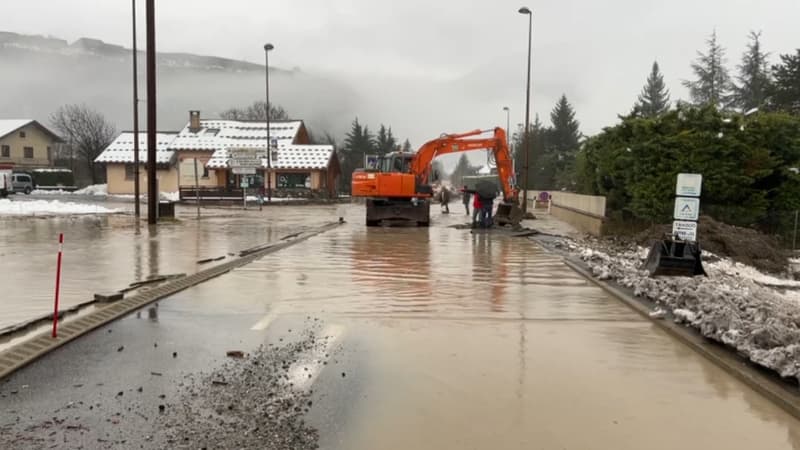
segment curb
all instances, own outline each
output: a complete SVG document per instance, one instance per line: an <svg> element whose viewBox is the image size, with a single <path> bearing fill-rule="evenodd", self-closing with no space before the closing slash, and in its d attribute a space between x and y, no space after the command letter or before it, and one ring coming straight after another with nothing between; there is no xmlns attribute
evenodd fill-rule
<svg viewBox="0 0 800 450"><path fill-rule="evenodd" d="M232 261L171 281L112 304L59 327L57 338L52 338L49 331L41 333L35 337L20 343L0 353L0 381L19 369L63 345L91 331L116 320L146 305L174 294L226 273L266 255L301 242L341 225L337 222L324 225L313 230L301 233L292 239L261 247L255 251Z"/></svg>
<svg viewBox="0 0 800 450"><path fill-rule="evenodd" d="M796 418L800 419L800 392L777 379L763 373L739 356L733 350L709 340L695 331L666 319L654 319L648 314L652 311L642 301L637 299L619 287L595 278L581 263L564 256L564 263L569 267L621 301L635 311L681 342L697 352Z"/></svg>

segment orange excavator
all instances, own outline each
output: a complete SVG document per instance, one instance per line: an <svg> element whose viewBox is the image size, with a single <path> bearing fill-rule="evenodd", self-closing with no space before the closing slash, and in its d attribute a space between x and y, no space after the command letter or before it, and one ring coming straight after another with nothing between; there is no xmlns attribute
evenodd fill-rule
<svg viewBox="0 0 800 450"><path fill-rule="evenodd" d="M514 186L513 160L507 145L506 132L500 127L489 130L476 130L459 134L445 134L422 145L416 153L402 152L393 152L380 157L376 168L360 169L354 172L352 178L352 196L366 198L366 226L377 226L382 221L401 221L413 223L419 226L428 226L430 222L430 203L433 192L430 184L431 172L431 162L438 156L453 153L486 149L492 151L497 167L498 177L502 185L503 199L494 217L494 222L500 225L517 225L523 216L517 200L518 191ZM493 137L478 137L487 132L493 132ZM439 174L433 174L435 179Z"/></svg>

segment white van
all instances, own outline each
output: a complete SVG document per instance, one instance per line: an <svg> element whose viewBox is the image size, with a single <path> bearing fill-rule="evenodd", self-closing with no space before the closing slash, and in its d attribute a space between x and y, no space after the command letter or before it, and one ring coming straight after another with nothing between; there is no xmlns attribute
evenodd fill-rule
<svg viewBox="0 0 800 450"><path fill-rule="evenodd" d="M7 168L0 166L0 198L5 198L10 194L14 192L13 184L12 171L11 167Z"/></svg>

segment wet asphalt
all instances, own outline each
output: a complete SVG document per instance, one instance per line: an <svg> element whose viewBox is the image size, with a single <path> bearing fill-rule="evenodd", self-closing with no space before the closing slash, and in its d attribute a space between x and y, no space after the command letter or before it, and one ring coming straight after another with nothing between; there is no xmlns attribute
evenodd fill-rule
<svg viewBox="0 0 800 450"><path fill-rule="evenodd" d="M800 448L799 422L674 340L587 281L528 239L450 228L465 216L434 214L436 224L429 229L366 229L361 222L363 210L354 204L342 210L349 223L168 298L87 335L31 364L0 384L0 448L203 448L324 449L603 448L635 449L644 448Z"/></svg>

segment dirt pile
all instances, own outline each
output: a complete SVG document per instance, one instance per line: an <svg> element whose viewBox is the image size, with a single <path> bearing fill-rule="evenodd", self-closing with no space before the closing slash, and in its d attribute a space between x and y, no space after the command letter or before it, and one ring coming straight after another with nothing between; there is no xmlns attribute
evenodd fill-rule
<svg viewBox="0 0 800 450"><path fill-rule="evenodd" d="M698 229L698 239L703 250L721 257L729 257L735 261L755 267L760 270L772 273L781 273L786 271L788 264L788 253L780 244L777 239L753 229L734 226L719 222L708 216L701 216ZM666 235L671 234L672 225L657 225L634 236L633 239L637 244L648 248L654 240L661 239Z"/></svg>

